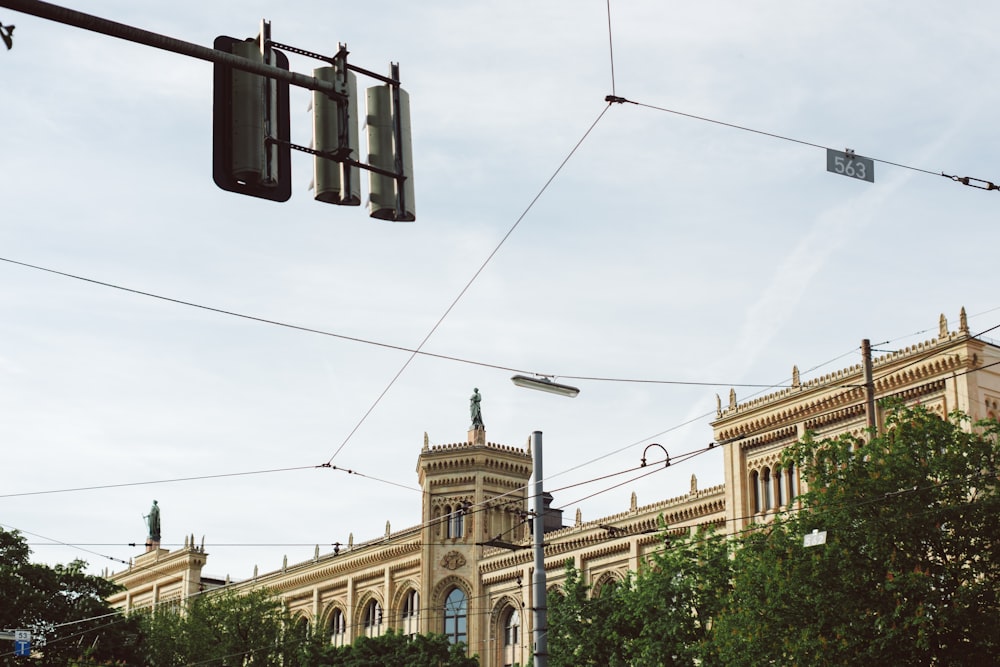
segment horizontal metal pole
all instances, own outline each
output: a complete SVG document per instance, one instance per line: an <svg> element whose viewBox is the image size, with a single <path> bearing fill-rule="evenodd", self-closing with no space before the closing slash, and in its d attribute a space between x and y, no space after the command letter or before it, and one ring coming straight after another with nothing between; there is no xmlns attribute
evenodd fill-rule
<svg viewBox="0 0 1000 667"><path fill-rule="evenodd" d="M298 87L330 93L336 93L335 85L330 82L252 61L229 53L191 43L37 0L0 0L0 6L49 20L183 55L220 64L285 82Z"/></svg>

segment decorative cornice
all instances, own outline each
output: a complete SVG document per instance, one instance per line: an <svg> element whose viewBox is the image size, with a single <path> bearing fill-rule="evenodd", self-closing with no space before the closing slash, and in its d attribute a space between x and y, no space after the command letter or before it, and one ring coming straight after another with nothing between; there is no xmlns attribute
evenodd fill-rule
<svg viewBox="0 0 1000 667"><path fill-rule="evenodd" d="M766 441L775 440L766 432L783 426L792 427L799 422L810 423L815 427L849 418L851 412L863 409L864 395L862 369L859 364L801 385L737 405L735 409L727 409L713 424L717 440L727 440L751 434ZM880 399L891 396L922 395L935 390L943 375L968 367L972 360L959 352L947 353L949 349L972 340L965 335L954 334L933 357L913 362L895 370L885 368L918 354L931 354L937 340L881 357L872 364L884 374L875 381L875 396ZM922 382L928 387L913 386ZM781 410L779 404L787 405Z"/></svg>

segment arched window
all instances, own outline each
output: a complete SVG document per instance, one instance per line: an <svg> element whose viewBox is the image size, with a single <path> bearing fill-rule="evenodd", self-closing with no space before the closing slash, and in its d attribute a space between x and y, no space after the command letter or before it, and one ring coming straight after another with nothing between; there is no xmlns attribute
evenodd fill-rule
<svg viewBox="0 0 1000 667"><path fill-rule="evenodd" d="M444 612L444 633L452 644L460 642L467 643L467 621L468 605L465 593L460 588L454 588L446 598Z"/></svg>
<svg viewBox="0 0 1000 667"><path fill-rule="evenodd" d="M419 631L419 593L415 590L410 589L405 598L401 614L401 629L403 634L409 637L415 636Z"/></svg>
<svg viewBox="0 0 1000 667"><path fill-rule="evenodd" d="M757 513L761 512L762 508L760 488L759 475L758 471L755 470L750 473L750 486L752 490L753 504L753 512Z"/></svg>
<svg viewBox="0 0 1000 667"><path fill-rule="evenodd" d="M343 646L348 644L347 634L346 619L341 609L335 609L331 617L330 622L329 631L330 643L336 646Z"/></svg>
<svg viewBox="0 0 1000 667"><path fill-rule="evenodd" d="M451 506L446 505L443 509L443 514L442 516L444 524L444 528L445 536L449 538L453 537L452 532L453 529L452 524L452 513Z"/></svg>
<svg viewBox="0 0 1000 667"><path fill-rule="evenodd" d="M789 504L794 500L798 493L798 483L796 471L794 464L789 464L786 472L788 495L788 502Z"/></svg>
<svg viewBox="0 0 1000 667"><path fill-rule="evenodd" d="M444 510L444 514L446 526L446 538L459 538L463 536L464 532L464 513L461 505L456 505L453 512L451 506L445 506Z"/></svg>
<svg viewBox="0 0 1000 667"><path fill-rule="evenodd" d="M304 640L308 639L309 635L309 622L307 618L303 617L299 617L295 622L295 634L297 638Z"/></svg>
<svg viewBox="0 0 1000 667"><path fill-rule="evenodd" d="M511 607L505 617L504 622L503 659L502 663L505 667L509 667L519 662L520 658L519 652L521 636L520 616L519 611L515 608Z"/></svg>
<svg viewBox="0 0 1000 667"><path fill-rule="evenodd" d="M776 503L776 507L780 507L787 504L787 485L781 467L776 467L774 471L775 495Z"/></svg>
<svg viewBox="0 0 1000 667"><path fill-rule="evenodd" d="M770 468L765 467L761 472L761 493L763 504L763 509L766 511L771 509L772 505L772 481Z"/></svg>
<svg viewBox="0 0 1000 667"><path fill-rule="evenodd" d="M364 632L367 637L376 637L382 634L382 605L376 600L371 600L366 606L363 620Z"/></svg>

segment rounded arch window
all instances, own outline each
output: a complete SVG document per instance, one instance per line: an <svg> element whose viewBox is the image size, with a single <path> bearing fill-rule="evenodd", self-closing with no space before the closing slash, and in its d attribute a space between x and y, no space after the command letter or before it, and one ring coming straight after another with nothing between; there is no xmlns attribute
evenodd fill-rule
<svg viewBox="0 0 1000 667"><path fill-rule="evenodd" d="M415 636L419 631L419 592L411 588L407 593L404 599L401 611L401 629L403 634L407 636Z"/></svg>
<svg viewBox="0 0 1000 667"><path fill-rule="evenodd" d="M380 635L382 630L383 614L383 610L381 604L376 600L371 600L366 605L362 622L365 635L369 637L375 637Z"/></svg>
<svg viewBox="0 0 1000 667"><path fill-rule="evenodd" d="M466 594L459 588L454 588L447 596L444 607L444 633L452 644L460 642L467 643L468 602Z"/></svg>
<svg viewBox="0 0 1000 667"><path fill-rule="evenodd" d="M335 646L343 646L349 643L347 639L347 627L346 618L342 610L338 608L332 612L329 627L329 642Z"/></svg>

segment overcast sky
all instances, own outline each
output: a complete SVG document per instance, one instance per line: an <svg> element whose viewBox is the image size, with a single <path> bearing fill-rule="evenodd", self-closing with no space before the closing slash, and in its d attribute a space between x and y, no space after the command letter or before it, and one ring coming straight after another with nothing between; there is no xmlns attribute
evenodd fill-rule
<svg viewBox="0 0 1000 667"><path fill-rule="evenodd" d="M974 333L1000 323L996 274L999 195L952 182L940 172L998 182L1000 6L991 2L610 2L599 0L475 2L120 2L71 3L90 13L208 47L218 35L250 37L267 17L276 41L329 55L346 42L352 64L383 73L396 61L411 99L417 222L393 223L370 219L365 208L334 207L311 199L312 158L293 154L293 199L281 205L221 191L212 181L212 64L1 9L0 22L16 25L13 50L0 53L3 140L0 161L0 353L0 434L4 455L0 525L25 531L37 561L55 563L83 557L95 574L141 553L152 499L162 506L163 545L174 550L192 533L210 554L205 575L238 579L312 557L314 546L374 538L421 521L415 467L425 431L433 445L464 441L469 424L468 398L479 387L488 441L522 447L533 430L544 432L546 484L571 523L578 507L586 521L628 509L631 491L642 505L686 493L693 473L702 488L723 483L720 448L631 483L627 474L588 485L561 488L637 466L645 446L657 441L676 457L709 444L717 392L726 403L730 385L786 385L796 364L806 380L859 362L860 339L888 351L934 337L940 312L955 326L964 304ZM364 418L409 358L407 352L235 317L10 263L19 262L169 298L401 348L418 346L498 246L498 250L428 341L424 350L485 365L418 356ZM582 391L572 400L517 388L492 365L554 375L709 383L717 386L569 380ZM873 184L826 172L826 150L847 148L880 160ZM292 141L310 142L309 92L291 89ZM286 468L297 470L143 485L135 483ZM797 140L793 142L651 108L674 110ZM308 74L317 63L291 54L291 69ZM313 466L331 462L366 477ZM612 92L640 105L605 103ZM738 387L741 401L759 389Z"/></svg>

